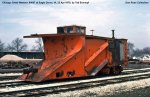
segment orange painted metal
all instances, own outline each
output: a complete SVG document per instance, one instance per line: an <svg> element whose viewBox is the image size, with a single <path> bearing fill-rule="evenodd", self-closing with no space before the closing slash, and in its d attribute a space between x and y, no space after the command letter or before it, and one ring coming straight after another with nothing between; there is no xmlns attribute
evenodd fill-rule
<svg viewBox="0 0 150 97"><path fill-rule="evenodd" d="M100 72L104 67L113 67L112 54L109 50L109 42L112 38L104 38L92 36L90 36L83 34L75 33L71 33L73 34L42 34L27 36L25 37L32 37L30 38L38 37L42 37L44 45L44 51L45 57L43 61L40 65L33 67L37 69L37 72L30 72L26 74L23 74L19 79L26 81L39 82L48 80L57 79L72 78L77 77L94 76ZM125 60L123 64L123 65L127 65L127 50L125 49L124 52ZM126 48L127 48L126 40L123 40L124 44L124 48Z"/></svg>

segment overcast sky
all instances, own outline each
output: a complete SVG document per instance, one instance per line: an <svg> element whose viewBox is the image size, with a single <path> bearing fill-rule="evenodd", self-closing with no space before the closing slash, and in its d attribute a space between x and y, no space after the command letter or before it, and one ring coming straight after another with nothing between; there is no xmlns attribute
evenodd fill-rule
<svg viewBox="0 0 150 97"><path fill-rule="evenodd" d="M13 39L17 37L21 37L22 38L23 36L32 34L37 33L56 33L56 26L71 25L73 24L85 26L87 27L87 34L91 34L90 30L94 28L94 35L101 36L106 36L111 37L111 30L115 28L115 36L118 38L127 38L130 42L134 43L136 48L141 48L150 46L150 4L150 0L140 0L143 1L149 2L148 4L127 4L124 2L128 1L132 1L130 0L89 0L89 2L89 4L74 4L76 5L68 4L55 5L49 4L50 5L17 4L2 4L3 1L13 1L11 0L0 0L0 39L4 42L8 43L12 41ZM33 39L24 39L24 43L25 41L30 47L33 45L34 41ZM71 1L81 1L79 0L68 0ZM57 1L66 1L64 0L54 0ZM28 0L19 0L22 1L30 1ZM45 0L37 0L40 1L47 1ZM141 1L139 0L131 0L134 1ZM49 1L55 1L53 0L46 0ZM80 0L83 1L88 1L88 0ZM18 0L12 0L15 1L20 1Z"/></svg>

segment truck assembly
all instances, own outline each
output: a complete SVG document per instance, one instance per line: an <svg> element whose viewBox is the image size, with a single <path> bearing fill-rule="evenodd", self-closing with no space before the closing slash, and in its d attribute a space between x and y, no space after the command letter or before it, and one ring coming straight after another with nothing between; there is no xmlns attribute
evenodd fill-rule
<svg viewBox="0 0 150 97"><path fill-rule="evenodd" d="M86 35L86 27L82 26L73 25L69 26L65 26L57 27L57 34L32 34L29 36L24 36L24 38L42 38L44 47L44 58L42 62L24 70L23 72L24 74L19 77L19 79L24 81L39 82L56 79L75 78L80 77L95 76L101 74L120 74L123 69L122 66L126 66L128 65L128 61L127 54L128 53L127 46L127 39L116 39L114 36L114 30L112 30L113 35L112 38L107 37L103 37L91 35Z"/></svg>

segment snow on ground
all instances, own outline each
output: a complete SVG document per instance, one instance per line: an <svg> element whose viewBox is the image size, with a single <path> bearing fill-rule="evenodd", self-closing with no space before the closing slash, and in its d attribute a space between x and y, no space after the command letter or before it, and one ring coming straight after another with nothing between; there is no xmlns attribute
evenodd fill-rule
<svg viewBox="0 0 150 97"><path fill-rule="evenodd" d="M132 91L132 90L141 88L145 87L150 86L150 78L146 79L138 80L134 81L130 81L121 83L118 83L110 85L102 86L101 88L101 86L93 88L92 87L89 89L79 90L66 92L64 93L54 94L50 95L52 94L45 96L48 97L69 97L67 96L72 97L80 97L78 96L82 97L85 96L83 97L92 96L92 97L95 96L93 97L99 96L103 96L101 97L105 96L106 97L108 95L113 95L118 92L128 91Z"/></svg>

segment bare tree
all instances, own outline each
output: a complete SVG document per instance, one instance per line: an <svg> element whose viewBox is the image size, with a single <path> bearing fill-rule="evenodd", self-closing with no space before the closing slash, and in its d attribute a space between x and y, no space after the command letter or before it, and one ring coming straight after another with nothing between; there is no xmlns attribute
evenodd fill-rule
<svg viewBox="0 0 150 97"><path fill-rule="evenodd" d="M44 52L43 51L43 43L41 38L37 38L39 39L35 40L35 43L36 45L32 47L32 51Z"/></svg>
<svg viewBox="0 0 150 97"><path fill-rule="evenodd" d="M4 51L4 44L0 39L0 50L1 52Z"/></svg>
<svg viewBox="0 0 150 97"><path fill-rule="evenodd" d="M143 49L143 54L150 54L150 47L146 47L144 48Z"/></svg>
<svg viewBox="0 0 150 97"><path fill-rule="evenodd" d="M130 42L128 42L128 50L129 56L133 56L132 55L134 51L134 44Z"/></svg>
<svg viewBox="0 0 150 97"><path fill-rule="evenodd" d="M146 47L142 49L135 48L134 44L130 42L128 42L128 49L129 55L130 57L137 56L137 57L142 56L145 54L150 54L150 47Z"/></svg>
<svg viewBox="0 0 150 97"><path fill-rule="evenodd" d="M142 56L143 54L143 50L141 49L136 48L133 53L132 56Z"/></svg>
<svg viewBox="0 0 150 97"><path fill-rule="evenodd" d="M27 49L27 45L23 43L23 39L17 38L15 39L10 43L12 44L8 44L7 49L7 51L14 51L19 52L23 51Z"/></svg>
<svg viewBox="0 0 150 97"><path fill-rule="evenodd" d="M138 48L134 50L133 54L131 55L134 56L143 56L145 54L150 54L150 47L146 47L142 49L138 49Z"/></svg>

